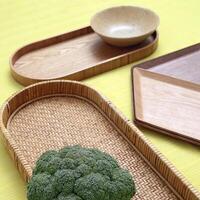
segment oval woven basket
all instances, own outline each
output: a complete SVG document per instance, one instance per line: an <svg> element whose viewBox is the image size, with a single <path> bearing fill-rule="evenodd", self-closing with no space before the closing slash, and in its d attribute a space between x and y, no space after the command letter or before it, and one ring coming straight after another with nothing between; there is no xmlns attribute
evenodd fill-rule
<svg viewBox="0 0 200 200"><path fill-rule="evenodd" d="M42 82L28 87L14 95L5 102L1 110L1 116L0 125L5 144L11 156L24 180L28 181L32 174L32 170L37 159L44 151L51 149L58 149L64 146L78 144L89 147L95 147L107 152L115 157L119 162L122 167L128 169L134 177L137 189L137 193L133 199L151 199L155 200L178 199L196 200L200 198L198 191L193 188L160 153L152 145L139 130L116 109L111 102L102 97L97 91L83 84L73 81L50 81L48 82Z"/></svg>

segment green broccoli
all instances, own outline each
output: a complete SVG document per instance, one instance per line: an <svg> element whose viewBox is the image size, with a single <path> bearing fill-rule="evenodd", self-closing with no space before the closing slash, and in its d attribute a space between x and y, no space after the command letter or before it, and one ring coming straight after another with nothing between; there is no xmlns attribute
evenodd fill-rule
<svg viewBox="0 0 200 200"><path fill-rule="evenodd" d="M32 177L27 186L27 194L28 200L130 200L136 191L134 182L130 173L126 170L120 168L116 160L108 154L95 149L83 148L77 145L78 146L72 146L66 147L58 151L48 151L41 155L37 161L33 173Z"/></svg>

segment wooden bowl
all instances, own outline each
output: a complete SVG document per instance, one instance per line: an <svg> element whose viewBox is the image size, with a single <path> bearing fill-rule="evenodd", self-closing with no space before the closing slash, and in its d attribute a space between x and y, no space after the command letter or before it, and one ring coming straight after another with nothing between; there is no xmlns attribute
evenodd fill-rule
<svg viewBox="0 0 200 200"><path fill-rule="evenodd" d="M121 47L126 46L135 45L141 42L147 38L151 34L156 30L159 24L159 18L153 11L143 8L131 6L121 6L119 7L115 7L109 8L99 12L92 17L91 22L91 27L97 34L101 36L104 41L112 45Z"/></svg>

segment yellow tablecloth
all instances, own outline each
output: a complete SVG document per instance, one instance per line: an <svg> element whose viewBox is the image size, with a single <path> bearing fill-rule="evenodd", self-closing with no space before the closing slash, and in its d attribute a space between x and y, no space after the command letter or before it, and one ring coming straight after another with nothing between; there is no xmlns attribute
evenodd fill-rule
<svg viewBox="0 0 200 200"><path fill-rule="evenodd" d="M160 38L159 46L156 52L148 59L153 58L198 42L200 41L200 0L194 0L187 1L179 0L174 1L164 0L112 0L108 1L98 0L44 0L40 1L34 0L0 0L0 104L14 92L22 88L22 86L15 82L12 78L9 71L9 57L15 50L25 44L74 29L88 25L91 17L96 12L104 8L116 5L136 5L146 7L151 9L158 13L161 23L159 28ZM161 152L175 165L196 188L200 190L200 148L184 142L178 141L166 136L149 131L143 130L144 133ZM85 82L99 91L106 96L130 119L132 118L131 99L131 89L130 72L131 64L84 81ZM26 187L2 143L2 139L0 139L0 199L13 200L21 200L26 199Z"/></svg>

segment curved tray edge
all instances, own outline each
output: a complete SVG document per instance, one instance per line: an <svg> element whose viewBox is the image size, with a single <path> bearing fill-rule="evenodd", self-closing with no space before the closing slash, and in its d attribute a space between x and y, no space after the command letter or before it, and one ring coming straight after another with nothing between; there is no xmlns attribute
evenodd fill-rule
<svg viewBox="0 0 200 200"><path fill-rule="evenodd" d="M40 83L35 84L25 88L12 96L4 103L1 109L0 114L0 127L3 137L6 146L20 173L24 179L24 180L28 181L32 173L32 171L29 165L26 161L24 157L19 152L15 143L10 136L6 128L6 125L10 117L15 110L20 106L30 101L42 96L49 95L63 94L76 95L86 99L94 104L119 131L122 135L141 156L146 162L159 176L171 189L180 199L188 199L197 200L200 198L200 194L176 169L147 139L130 120L129 120L120 112L117 109L112 103L95 90L91 88L84 84L74 81L58 81L48 81ZM18 99L17 100L17 104L12 104L14 98ZM35 93L31 93L32 90Z"/></svg>
<svg viewBox="0 0 200 200"><path fill-rule="evenodd" d="M112 69L120 67L126 65L144 58L152 54L157 48L159 35L157 31L155 31L152 35L154 38L153 42L137 50L129 52L119 56L117 56L111 59L105 60L104 61L85 69L69 74L65 76L55 78L56 80L60 79L64 79L80 81L87 78L112 70ZM10 70L12 75L15 80L21 84L26 86L32 84L42 81L47 81L52 79L35 79L25 76L22 75L17 72L16 71L14 67L15 62L21 57L27 53L28 53L37 49L43 48L69 39L74 38L78 36L87 34L93 32L92 28L89 26L83 28L69 32L59 35L42 40L28 44L18 49L10 58Z"/></svg>

